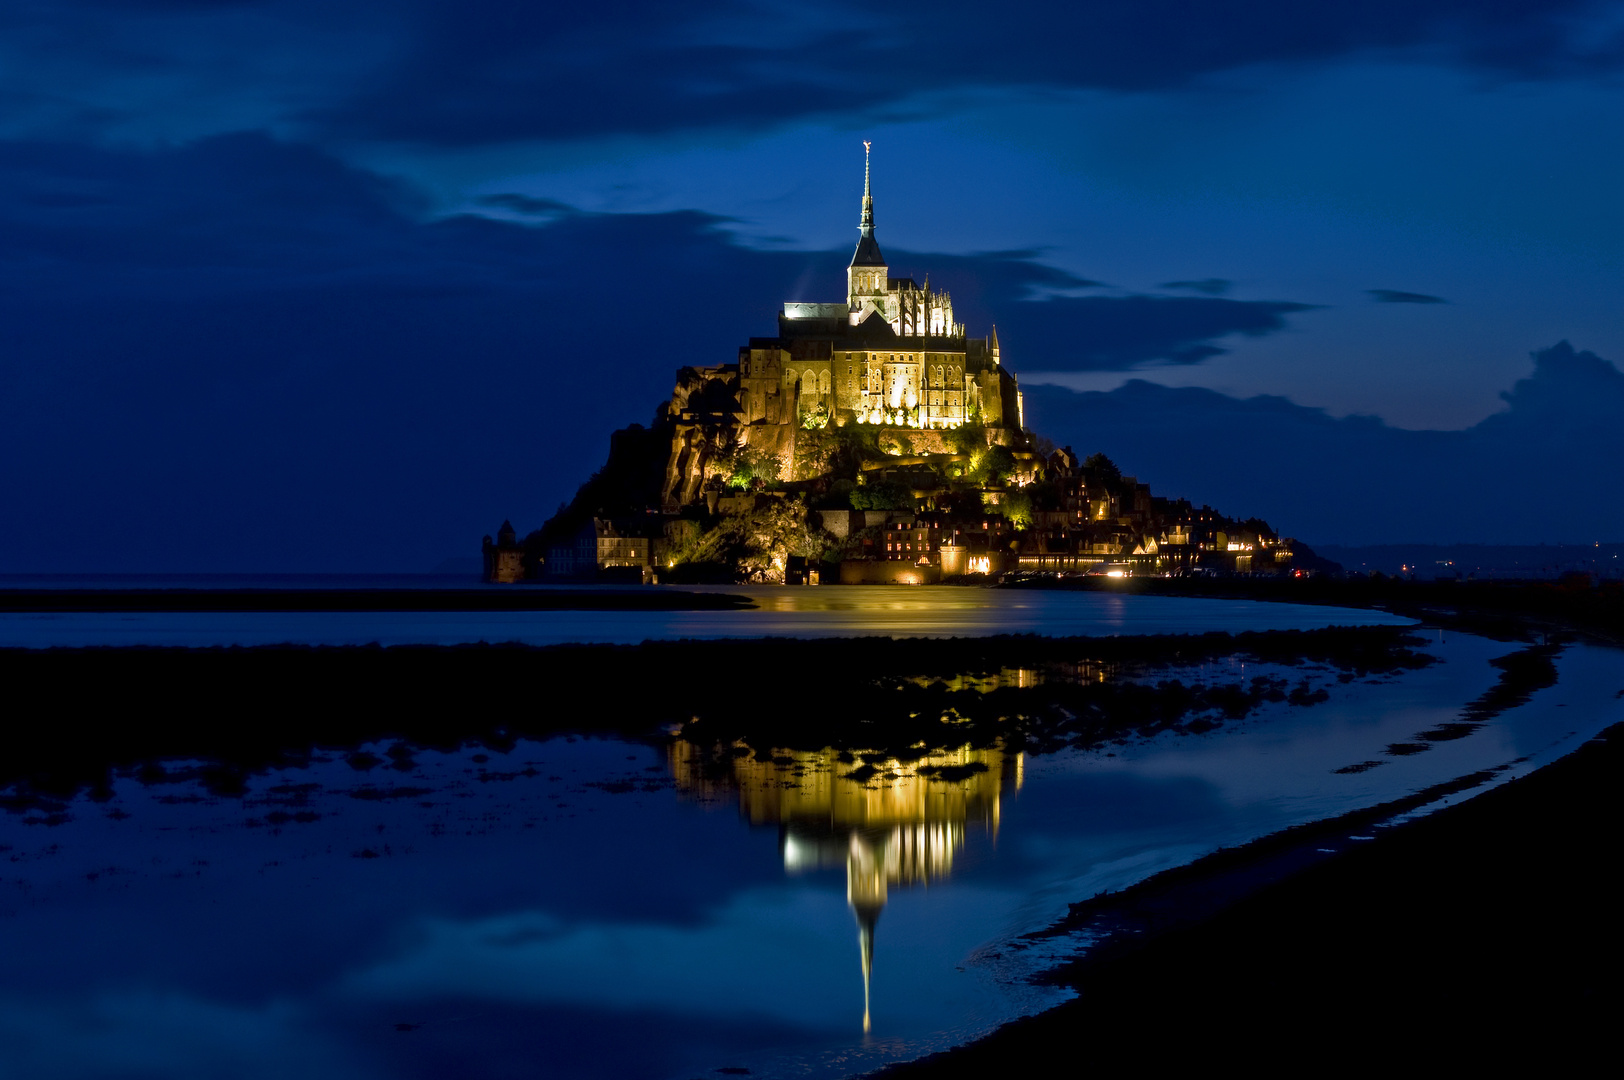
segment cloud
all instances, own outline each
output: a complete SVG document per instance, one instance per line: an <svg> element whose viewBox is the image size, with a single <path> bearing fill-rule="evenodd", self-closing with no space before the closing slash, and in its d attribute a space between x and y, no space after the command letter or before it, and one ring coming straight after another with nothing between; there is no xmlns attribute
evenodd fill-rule
<svg viewBox="0 0 1624 1080"><path fill-rule="evenodd" d="M357 1001L408 1001L438 997L529 1004L560 1004L621 1010L650 1009L699 1016L738 1017L741 1013L741 985L750 985L748 1014L753 1019L812 1029L834 1029L851 1010L851 915L844 898L833 892L795 892L773 889L736 894L701 924L684 926L618 922L565 923L544 912L515 912L469 920L425 919L398 953L348 975L338 994ZM752 975L761 971L799 971L800 979L779 981Z"/></svg>
<svg viewBox="0 0 1624 1080"><path fill-rule="evenodd" d="M304 1009L283 1000L256 1007L202 999L173 991L119 990L79 997L37 992L24 996L0 995L0 1044L5 1047L4 1075L52 1078L139 1074L176 1077L220 1075L269 1080L295 1075L314 1078L340 1078L373 1075L365 1056L313 1027Z"/></svg>
<svg viewBox="0 0 1624 1080"><path fill-rule="evenodd" d="M555 200L514 193L504 193L484 196L477 201L480 206L533 218L553 218L560 215L574 212L574 208Z"/></svg>
<svg viewBox="0 0 1624 1080"><path fill-rule="evenodd" d="M610 431L650 419L679 366L728 363L749 334L771 332L779 306L799 280L815 300L841 297L849 251L757 251L738 245L706 214L602 215L554 211L555 204L502 200L509 211L541 211L541 220L421 219L412 191L310 149L255 135L229 135L151 152L45 143L0 143L0 318L8 330L4 365L0 365L0 453L9 464L0 565L11 571L97 566L105 570L420 570L470 551L505 517L534 529L602 463ZM1079 280L1017 252L945 257L890 251L892 262L930 270L974 327L1030 291L1070 287Z"/></svg>
<svg viewBox="0 0 1624 1080"><path fill-rule="evenodd" d="M6 363L0 367L0 453L9 464L0 563L9 570L419 570L473 547L505 517L533 529L601 463L610 431L649 420L679 366L727 363L748 334L770 332L778 306L801 281L805 299L839 298L849 251L757 251L739 245L707 214L599 215L504 199L510 211L537 209L541 217L422 219L414 192L313 150L250 134L149 151L0 142L0 319L7 328ZM1164 491L1267 517L1300 534L1351 541L1586 538L1607 521L1608 470L1624 456L1608 426L1624 410L1615 369L1590 354L1553 349L1508 393L1506 411L1465 434L1397 431L1372 420L1337 420L1279 399L1235 399L1135 382L1108 396L1027 385L1028 414L1038 431L1112 454ZM1278 333L1305 304L1199 296L1064 296L1082 281L1021 251L946 256L887 249L892 265L952 290L957 316L979 334L993 321L1016 372L1114 370L1200 362L1220 352L1228 335Z"/></svg>
<svg viewBox="0 0 1624 1080"><path fill-rule="evenodd" d="M1229 280L1220 278L1209 278L1198 280L1164 282L1161 288L1193 291L1212 296L1220 296L1227 292L1232 284Z"/></svg>
<svg viewBox="0 0 1624 1080"><path fill-rule="evenodd" d="M1444 304L1449 302L1442 298L1426 294L1386 289L1369 289L1365 291L1377 302L1382 303L1422 304Z"/></svg>
<svg viewBox="0 0 1624 1080"><path fill-rule="evenodd" d="M1103 451L1162 495L1190 498L1238 516L1256 515L1311 544L1584 542L1624 539L1624 507L1611 493L1624 489L1624 432L1615 419L1624 413L1624 377L1612 363L1563 343L1533 354L1534 370L1504 395L1508 408L1463 431L1414 431L1394 428L1373 417L1336 418L1278 397L1233 398L1207 389L1172 389L1136 379L1109 393L1077 393L1053 386L1027 386L1025 396L1028 424L1082 454Z"/></svg>
<svg viewBox="0 0 1624 1080"><path fill-rule="evenodd" d="M1127 371L1157 364L1190 365L1201 363L1228 351L1218 341L1231 334L1257 337L1286 329L1286 315L1313 310L1313 305L1284 301L1243 301L1203 297L1167 297L1132 295L1116 297L1059 297L1047 300L1011 302L1000 309L999 336L1021 371Z"/></svg>
<svg viewBox="0 0 1624 1080"><path fill-rule="evenodd" d="M120 132L172 138L247 126L339 139L456 146L713 128L758 128L812 116L891 113L926 96L967 90L1077 88L1140 91L1184 86L1216 72L1257 65L1314 63L1373 51L1402 52L1520 78L1588 77L1618 70L1624 53L1619 37L1587 0L1512 0L1487 6L1473 0L1372 0L1367 4L1320 7L1270 0L1240 5L1191 5L1181 0L1020 5L991 19L971 0L941 0L926 20L907 10L850 2L805 9L764 0L716 0L679 5L633 0L606 5L528 5L499 0L357 0L338 9L304 0L230 4L64 2L10 7L0 23L0 66L10 73L0 89L13 132Z"/></svg>

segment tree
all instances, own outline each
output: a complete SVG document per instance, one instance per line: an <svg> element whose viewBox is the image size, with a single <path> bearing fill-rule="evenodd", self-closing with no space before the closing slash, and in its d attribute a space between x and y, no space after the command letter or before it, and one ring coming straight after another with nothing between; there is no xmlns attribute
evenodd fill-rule
<svg viewBox="0 0 1624 1080"><path fill-rule="evenodd" d="M808 407L802 406L800 410L800 421L803 428L810 430L821 430L828 426L830 415L827 406L820 401Z"/></svg>
<svg viewBox="0 0 1624 1080"><path fill-rule="evenodd" d="M856 510L873 510L912 509L914 505L914 498L911 490L898 483L881 481L867 484L850 491L851 507Z"/></svg>
<svg viewBox="0 0 1624 1080"><path fill-rule="evenodd" d="M1103 453L1094 453L1083 462L1083 468L1089 472L1092 476L1107 486L1113 488L1120 483L1122 475L1117 465L1107 456Z"/></svg>
<svg viewBox="0 0 1624 1080"><path fill-rule="evenodd" d="M976 464L975 479L982 484L1000 484L1005 482L1016 472L1016 461L1011 451L1006 447L1000 445L989 448Z"/></svg>
<svg viewBox="0 0 1624 1080"><path fill-rule="evenodd" d="M1015 529L1028 529L1033 521L1034 509L1033 500L1027 492L1018 490L1003 493L999 507L1007 519Z"/></svg>

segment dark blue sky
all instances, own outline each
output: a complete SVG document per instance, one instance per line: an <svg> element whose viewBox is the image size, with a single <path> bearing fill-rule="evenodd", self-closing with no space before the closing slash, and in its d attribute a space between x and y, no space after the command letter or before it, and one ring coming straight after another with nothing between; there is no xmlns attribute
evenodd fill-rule
<svg viewBox="0 0 1624 1080"><path fill-rule="evenodd" d="M1617 375L1624 226L1616 179L1624 162L1624 6L1586 3L1183 4L933 5L927 10L771 3L558 5L71 0L8 4L0 14L0 405L0 570L419 569L470 549L505 516L533 528L601 461L610 429L650 418L677 364L722 362L787 299L838 299L856 218L863 138L874 140L878 234L893 265L948 285L976 334L994 321L1041 429L1083 451L1106 448L1160 491L1267 517L1309 541L1582 541L1624 538L1624 512L1593 492L1620 490Z"/></svg>

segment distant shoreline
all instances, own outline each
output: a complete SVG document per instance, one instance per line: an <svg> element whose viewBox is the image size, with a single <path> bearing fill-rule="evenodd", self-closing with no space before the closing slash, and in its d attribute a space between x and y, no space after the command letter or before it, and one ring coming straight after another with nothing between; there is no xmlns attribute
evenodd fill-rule
<svg viewBox="0 0 1624 1080"><path fill-rule="evenodd" d="M739 610L755 607L750 598L718 592L694 592L636 588L614 589L562 589L503 587L420 589L388 588L218 588L67 589L0 589L0 613L104 613L395 612L610 611Z"/></svg>

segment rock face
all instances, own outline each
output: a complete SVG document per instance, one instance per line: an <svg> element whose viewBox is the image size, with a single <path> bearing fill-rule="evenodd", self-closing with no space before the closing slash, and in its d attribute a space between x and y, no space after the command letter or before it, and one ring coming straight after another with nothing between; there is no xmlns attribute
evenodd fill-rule
<svg viewBox="0 0 1624 1080"><path fill-rule="evenodd" d="M792 480L795 456L797 425L761 419L754 423L745 423L738 366L728 365L707 369L685 368L679 370L671 402L663 411L670 424L671 441L659 503L662 512L672 514L702 501L706 483L714 479L724 483L736 474L742 460L748 460L764 482Z"/></svg>

